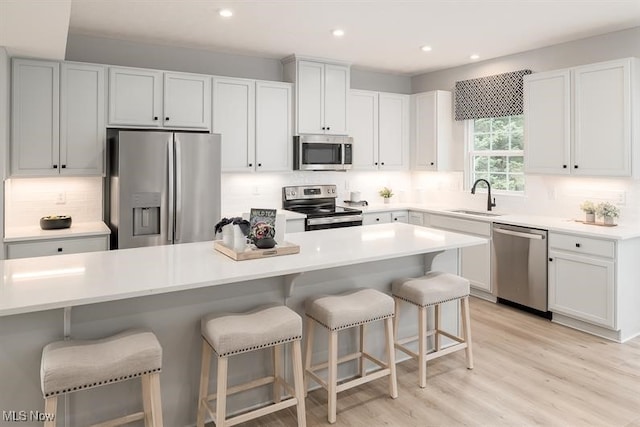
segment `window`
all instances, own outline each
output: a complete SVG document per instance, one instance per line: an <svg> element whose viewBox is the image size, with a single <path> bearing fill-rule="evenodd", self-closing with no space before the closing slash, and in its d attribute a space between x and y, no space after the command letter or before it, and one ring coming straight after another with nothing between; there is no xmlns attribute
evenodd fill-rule
<svg viewBox="0 0 640 427"><path fill-rule="evenodd" d="M494 118L485 118L469 120L470 174L471 184L477 179L485 179L489 181L493 190L511 193L524 193L524 186L523 115L510 116Z"/></svg>

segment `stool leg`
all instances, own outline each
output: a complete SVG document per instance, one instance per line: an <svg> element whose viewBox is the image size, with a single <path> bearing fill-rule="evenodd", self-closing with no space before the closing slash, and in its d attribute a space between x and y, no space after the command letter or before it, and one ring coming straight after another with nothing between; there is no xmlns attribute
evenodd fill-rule
<svg viewBox="0 0 640 427"><path fill-rule="evenodd" d="M151 406L151 418L152 416L151 425L153 427L163 427L163 422L162 409L161 398L160 377L159 373L154 373L149 375L148 374L150 389L149 387Z"/></svg>
<svg viewBox="0 0 640 427"><path fill-rule="evenodd" d="M300 340L297 340L292 343L292 357L293 367L294 383L295 397L297 400L297 413L298 427L306 427L305 391L304 386L302 360L301 344Z"/></svg>
<svg viewBox="0 0 640 427"><path fill-rule="evenodd" d="M434 309L435 313L434 312L435 328L435 352L440 351L441 347L441 340L440 335L441 321L440 323L441 317L441 309L440 311L441 306L440 304L436 304Z"/></svg>
<svg viewBox="0 0 640 427"><path fill-rule="evenodd" d="M305 358L305 362L304 389L305 397L307 396L309 383L309 377L306 373L306 371L310 370L311 366L313 346L314 336L314 323L316 322L308 317L306 319L306 333L305 331L306 339Z"/></svg>
<svg viewBox="0 0 640 427"><path fill-rule="evenodd" d="M394 332L394 340L397 341L399 340L399 334L398 336L399 328L400 306L400 299L394 297L395 315L393 318Z"/></svg>
<svg viewBox="0 0 640 427"><path fill-rule="evenodd" d="M468 369L473 369L472 341L471 339L469 303L469 296L463 298L461 302L462 310L461 308L461 313L463 317L462 323L463 331L463 337L467 345L465 351L467 366Z"/></svg>
<svg viewBox="0 0 640 427"><path fill-rule="evenodd" d="M279 403L281 401L282 393L282 388L280 383L282 376L282 345L277 345L273 347L274 378L273 389L273 399L275 403Z"/></svg>
<svg viewBox="0 0 640 427"><path fill-rule="evenodd" d="M364 354L365 342L365 325L363 324L364 325L360 325L359 332L359 350L361 354L360 358L359 359L359 365L360 377L364 377L366 373L365 359L363 355Z"/></svg>
<svg viewBox="0 0 640 427"><path fill-rule="evenodd" d="M396 370L395 355L394 337L393 330L393 318L386 318L385 321L385 331L387 346L387 350L388 364L390 371L389 386L389 390L390 396L394 399L398 397L397 382Z"/></svg>
<svg viewBox="0 0 640 427"><path fill-rule="evenodd" d="M329 331L328 362L328 377L327 381L328 389L328 421L332 424L336 422L337 406L337 370L338 348L338 331Z"/></svg>
<svg viewBox="0 0 640 427"><path fill-rule="evenodd" d="M228 357L218 357L217 382L217 388L216 395L217 393L216 406L216 418L215 427L226 427L226 409L227 387L228 361Z"/></svg>
<svg viewBox="0 0 640 427"><path fill-rule="evenodd" d="M209 385L210 367L212 350L207 341L203 339L201 370L198 404L197 422L196 427L204 427L205 416L206 414L206 406L204 402L207 400Z"/></svg>
<svg viewBox="0 0 640 427"><path fill-rule="evenodd" d="M427 307L419 307L418 332L419 349L418 350L419 378L419 385L422 389L426 387L426 364L427 342Z"/></svg>
<svg viewBox="0 0 640 427"><path fill-rule="evenodd" d="M54 397L49 397L45 399L45 407L44 411L46 415L52 417L44 422L44 427L56 427L57 407L57 396L52 396Z"/></svg>

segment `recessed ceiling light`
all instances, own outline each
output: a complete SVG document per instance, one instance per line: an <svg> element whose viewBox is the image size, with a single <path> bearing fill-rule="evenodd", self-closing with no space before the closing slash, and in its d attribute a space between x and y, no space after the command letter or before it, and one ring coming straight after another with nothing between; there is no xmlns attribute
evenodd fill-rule
<svg viewBox="0 0 640 427"><path fill-rule="evenodd" d="M421 47L421 50L425 52L430 52L432 49L432 47L427 45L425 45Z"/></svg>
<svg viewBox="0 0 640 427"><path fill-rule="evenodd" d="M233 12L229 9L221 9L219 12L219 14L221 17L228 18L233 16Z"/></svg>
<svg viewBox="0 0 640 427"><path fill-rule="evenodd" d="M477 54L472 54L470 57L471 60L476 60L480 58L481 57Z"/></svg>
<svg viewBox="0 0 640 427"><path fill-rule="evenodd" d="M345 33L344 30L340 29L336 29L332 31L333 36L337 37L341 37L344 36Z"/></svg>

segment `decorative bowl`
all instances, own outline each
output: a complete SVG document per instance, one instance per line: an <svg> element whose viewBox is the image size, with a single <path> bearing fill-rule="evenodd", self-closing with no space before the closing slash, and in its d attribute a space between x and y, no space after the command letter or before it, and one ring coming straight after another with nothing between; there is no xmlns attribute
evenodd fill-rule
<svg viewBox="0 0 640 427"><path fill-rule="evenodd" d="M272 238L264 238L260 239L256 239L254 243L257 248L260 249L269 249L275 247L276 243L276 241Z"/></svg>
<svg viewBox="0 0 640 427"><path fill-rule="evenodd" d="M55 215L53 216L48 216L40 218L40 226L42 230L63 229L71 227L72 220L71 216L65 215L61 215L57 216Z"/></svg>

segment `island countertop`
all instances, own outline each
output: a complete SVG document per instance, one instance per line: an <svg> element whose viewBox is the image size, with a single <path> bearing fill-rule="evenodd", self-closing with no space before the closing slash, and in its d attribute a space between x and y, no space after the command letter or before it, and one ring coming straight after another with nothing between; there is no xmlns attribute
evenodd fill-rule
<svg viewBox="0 0 640 427"><path fill-rule="evenodd" d="M300 253L247 261L235 261L214 250L212 241L184 244L0 261L0 316L40 311L165 293L287 275L441 251L486 243L486 239L407 224L387 224L287 234L285 240L300 246Z"/></svg>

